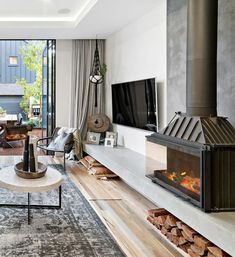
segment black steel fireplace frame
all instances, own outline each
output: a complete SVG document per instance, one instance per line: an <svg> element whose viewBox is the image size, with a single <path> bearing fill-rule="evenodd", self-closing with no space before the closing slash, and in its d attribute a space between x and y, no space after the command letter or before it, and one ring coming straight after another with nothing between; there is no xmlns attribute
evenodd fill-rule
<svg viewBox="0 0 235 257"><path fill-rule="evenodd" d="M188 195L175 187L157 178L154 174L148 175L146 176L149 178L155 183L160 185L173 193L178 196L198 207L202 209L203 209L204 203L205 202L204 195L206 195L202 190L204 181L203 174L204 165L208 165L207 160L207 159L202 157L205 155L205 147L198 143L194 142L190 142L185 140L181 140L177 138L171 137L170 139L164 135L160 134L154 134L154 137L150 136L146 136L147 140L153 143L172 148L172 149L189 153L200 158L200 176L201 180L200 182L201 184L200 201L198 201Z"/></svg>
<svg viewBox="0 0 235 257"><path fill-rule="evenodd" d="M230 203L231 199L227 199L220 190L220 186L224 186L221 182L217 192L213 191L213 184L215 188L217 186L213 178L213 174L219 177L223 171L218 167L216 165L217 160L221 158L224 152L224 148L227 150L235 153L235 144L227 145L207 145L195 142L188 141L173 137L171 137L157 133L155 133L154 136L147 136L147 140L153 143L172 148L173 149L191 154L200 158L200 201L198 201L182 191L158 178L154 174L146 176L149 178L155 183L160 185L170 191L176 195L198 207L205 212L233 211L235 211L235 205L230 206L223 203L225 201L229 201ZM232 163L230 173L233 172ZM231 176L229 175L224 175L225 176ZM233 198L232 202L234 202Z"/></svg>

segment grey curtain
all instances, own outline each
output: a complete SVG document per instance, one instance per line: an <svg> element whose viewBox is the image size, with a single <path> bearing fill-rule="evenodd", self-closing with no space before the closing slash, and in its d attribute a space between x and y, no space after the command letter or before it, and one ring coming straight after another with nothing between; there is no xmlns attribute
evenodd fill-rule
<svg viewBox="0 0 235 257"><path fill-rule="evenodd" d="M72 91L70 121L70 126L78 128L80 131L82 138L84 138L86 134L87 130L87 119L90 115L104 113L104 84L98 84L97 103L97 107L95 107L95 89L94 84L89 82L89 78L93 62L95 49L95 40L73 40L72 59ZM100 60L101 66L104 62L104 54L105 40L98 40L98 44Z"/></svg>

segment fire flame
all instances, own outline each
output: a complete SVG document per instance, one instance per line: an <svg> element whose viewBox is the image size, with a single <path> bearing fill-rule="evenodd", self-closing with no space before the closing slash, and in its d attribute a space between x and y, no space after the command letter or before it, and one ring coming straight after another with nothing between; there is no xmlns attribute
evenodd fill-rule
<svg viewBox="0 0 235 257"><path fill-rule="evenodd" d="M195 178L188 175L186 171L183 171L179 174L178 174L174 172L171 173L167 171L166 170L165 175L166 177L171 180L175 182L180 184L183 187L199 195L200 195L200 178Z"/></svg>

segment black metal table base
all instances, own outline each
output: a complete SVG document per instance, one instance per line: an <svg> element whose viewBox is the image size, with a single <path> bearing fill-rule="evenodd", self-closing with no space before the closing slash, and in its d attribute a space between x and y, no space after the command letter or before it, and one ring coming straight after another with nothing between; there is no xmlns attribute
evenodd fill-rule
<svg viewBox="0 0 235 257"><path fill-rule="evenodd" d="M28 210L28 224L30 225L31 218L30 214L30 210L33 209L59 209L61 208L62 196L62 188L63 187L59 186L59 204L57 205L31 205L30 202L30 193L28 193L28 204L14 204L0 203L0 207L13 208L27 208Z"/></svg>

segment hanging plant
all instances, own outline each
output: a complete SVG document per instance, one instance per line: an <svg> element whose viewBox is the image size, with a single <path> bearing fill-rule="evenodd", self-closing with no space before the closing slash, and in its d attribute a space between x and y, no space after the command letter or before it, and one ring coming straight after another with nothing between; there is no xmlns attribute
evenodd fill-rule
<svg viewBox="0 0 235 257"><path fill-rule="evenodd" d="M107 65L106 64L102 64L100 70L100 72L103 78L104 78L105 75L107 71Z"/></svg>
<svg viewBox="0 0 235 257"><path fill-rule="evenodd" d="M103 83L104 79L104 76L107 70L107 67L104 63L101 67L99 56L98 44L98 40L96 38L96 45L95 50L93 63L92 68L89 79L91 83L93 83L95 87L95 107L97 107L97 85Z"/></svg>

